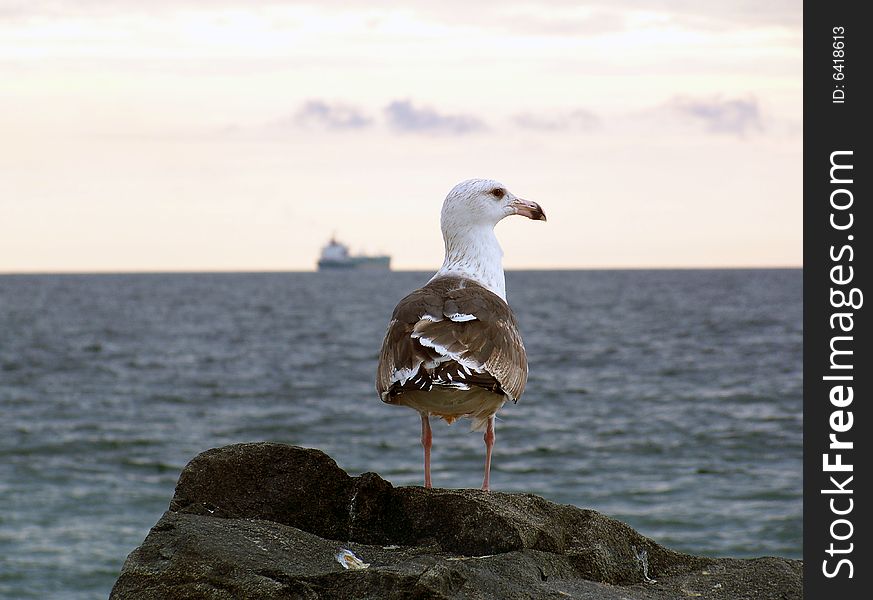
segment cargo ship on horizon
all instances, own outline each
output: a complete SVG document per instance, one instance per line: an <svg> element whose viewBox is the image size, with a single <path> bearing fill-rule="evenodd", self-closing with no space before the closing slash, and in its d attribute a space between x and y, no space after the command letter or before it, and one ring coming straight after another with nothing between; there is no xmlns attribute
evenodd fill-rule
<svg viewBox="0 0 873 600"><path fill-rule="evenodd" d="M338 241L333 236L328 244L322 248L321 254L317 263L318 270L359 269L390 270L390 263L391 257L387 255L354 255L350 254L348 246Z"/></svg>

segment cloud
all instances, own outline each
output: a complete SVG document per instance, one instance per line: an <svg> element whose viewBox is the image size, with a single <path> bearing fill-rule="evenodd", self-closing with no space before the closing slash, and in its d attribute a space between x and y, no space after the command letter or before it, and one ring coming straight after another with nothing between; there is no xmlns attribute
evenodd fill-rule
<svg viewBox="0 0 873 600"><path fill-rule="evenodd" d="M724 133L742 135L763 129L760 109L757 100L753 98L745 99L700 99L676 98L669 105L669 109L683 118L703 124L708 131L715 133Z"/></svg>
<svg viewBox="0 0 873 600"><path fill-rule="evenodd" d="M766 130L772 135L780 129L778 122L764 117L757 97L740 98L678 96L663 103L636 112L616 113L606 119L594 112L583 108L521 112L498 119L501 130L507 126L541 135L584 133L595 135L605 130L648 129L691 133L695 131L711 134L743 137ZM326 131L366 132L381 131L397 135L413 133L439 135L461 136L489 130L491 126L478 116L468 113L444 113L431 106L420 104L410 99L390 101L379 116L351 103L311 99L302 103L294 114L261 125L260 135L275 135L303 129ZM229 134L236 134L243 130L238 127L225 130Z"/></svg>
<svg viewBox="0 0 873 600"><path fill-rule="evenodd" d="M765 3L758 0L724 0L720 2L703 2L688 0L660 0L656 3L649 0L590 0L583 5L577 0L549 0L548 3L539 2L523 5L523 10L550 16L539 20L535 15L531 22L534 26L550 24L556 34L562 31L586 34L595 34L629 27L633 15L657 15L675 24L684 24L693 28L713 29L755 26L781 26L799 30L802 24L802 0L771 0ZM554 17L556 12L562 12L565 23L560 25ZM518 25L524 27L524 23L519 20Z"/></svg>
<svg viewBox="0 0 873 600"><path fill-rule="evenodd" d="M341 101L326 101L322 99L311 99L302 103L294 113L263 124L259 129L260 134L268 136L301 130L344 131L351 132L387 128L389 132L396 134L413 133L463 135L488 129L482 120L470 114L444 114L431 107L417 105L410 100L396 100L389 103L383 110L383 118L379 118L352 104ZM223 131L229 134L235 134L243 131L238 127L227 127Z"/></svg>
<svg viewBox="0 0 873 600"><path fill-rule="evenodd" d="M582 109L572 110L573 111L547 115L543 114L523 113L512 117L512 122L520 128L543 131L566 131L570 130L581 131L592 131L598 128L601 124L600 118L592 112Z"/></svg>
<svg viewBox="0 0 873 600"><path fill-rule="evenodd" d="M399 100L391 102L384 110L389 126L396 131L463 135L487 129L485 123L475 116L462 114L449 115L440 113L430 107L418 107L408 100Z"/></svg>
<svg viewBox="0 0 873 600"><path fill-rule="evenodd" d="M781 25L799 29L802 23L802 0L724 0L720 2L696 2L689 0L660 0L656 3L646 0L588 0L581 11L579 0L556 0L513 3L490 1L471 3L467 0L448 0L438 3L421 0L411 0L403 4L403 10L418 14L424 19L455 24L462 10L465 22L481 26L510 25L517 31L550 31L557 34L596 34L624 27L625 16L630 12L659 13L678 21L689 20L728 26ZM198 0L156 0L146 3L140 0L13 0L5 0L0 9L0 19L31 16L94 16L123 13L162 14L183 10L247 9L252 4L242 0L211 0L208 4ZM318 6L320 10L337 13L347 11L349 3L339 0L323 0L318 3L302 3L298 0L260 0L258 8L277 8L302 5ZM398 3L387 0L370 0L366 5L368 10L395 11ZM529 18L521 19L519 13L526 13Z"/></svg>
<svg viewBox="0 0 873 600"><path fill-rule="evenodd" d="M572 5L565 10L557 10L561 7L551 6L546 10L541 6L523 5L516 7L508 7L505 11L510 14L493 16L485 24L502 26L510 31L526 34L539 34L565 36L596 36L627 30L630 26L626 15L614 10L606 10L586 11L580 15L578 6Z"/></svg>
<svg viewBox="0 0 873 600"><path fill-rule="evenodd" d="M308 100L295 114L292 119L295 125L306 127L316 127L333 130L349 130L365 128L372 124L373 120L359 109L348 105L337 103L330 104L322 100Z"/></svg>

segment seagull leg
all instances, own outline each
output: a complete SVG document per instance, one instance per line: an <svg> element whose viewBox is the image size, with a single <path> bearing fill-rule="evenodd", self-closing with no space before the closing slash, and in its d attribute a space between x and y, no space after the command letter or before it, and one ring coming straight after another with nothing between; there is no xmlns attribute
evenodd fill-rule
<svg viewBox="0 0 873 600"><path fill-rule="evenodd" d="M495 438L494 428L495 416L493 415L488 418L486 431L484 435L484 439L486 446L486 454L484 478L482 489L484 491L489 491L489 485L491 461L492 449L494 444Z"/></svg>
<svg viewBox="0 0 873 600"><path fill-rule="evenodd" d="M425 483L426 488L432 488L430 466L430 454L432 442L432 435L428 413L421 413L422 427L421 443L424 449L424 461Z"/></svg>

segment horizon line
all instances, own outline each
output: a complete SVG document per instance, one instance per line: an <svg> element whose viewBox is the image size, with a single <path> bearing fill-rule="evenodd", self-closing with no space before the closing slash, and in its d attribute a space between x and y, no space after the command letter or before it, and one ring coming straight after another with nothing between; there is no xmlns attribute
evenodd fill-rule
<svg viewBox="0 0 873 600"><path fill-rule="evenodd" d="M0 271L0 276L53 275L97 275L202 274L315 273L323 272L316 269L248 269L173 269L87 270L42 270ZM674 266L598 266L576 267L533 267L505 268L504 272L584 271L660 271L749 270L802 270L804 265L756 265L700 266L676 265ZM348 272L367 272L420 273L434 272L433 268L426 269L416 268L403 268L383 270L359 269L349 269ZM344 269L337 272L346 272Z"/></svg>

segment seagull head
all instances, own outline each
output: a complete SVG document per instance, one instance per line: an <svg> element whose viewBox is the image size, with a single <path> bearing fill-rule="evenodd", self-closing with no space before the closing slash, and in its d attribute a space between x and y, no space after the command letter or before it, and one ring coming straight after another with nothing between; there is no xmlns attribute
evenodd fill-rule
<svg viewBox="0 0 873 600"><path fill-rule="evenodd" d="M442 221L444 230L465 226L493 226L506 217L512 215L521 215L533 220L547 220L544 211L536 202L525 200L514 195L500 182L487 179L470 179L457 184L448 194L442 207Z"/></svg>

